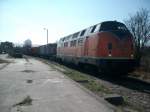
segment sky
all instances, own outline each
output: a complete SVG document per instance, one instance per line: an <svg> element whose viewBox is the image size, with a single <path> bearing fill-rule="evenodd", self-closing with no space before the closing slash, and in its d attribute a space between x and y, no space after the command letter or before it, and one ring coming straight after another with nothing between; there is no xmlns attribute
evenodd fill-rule
<svg viewBox="0 0 150 112"><path fill-rule="evenodd" d="M122 22L127 19L130 17L128 16L135 14L139 9L144 8L150 10L150 0L0 0L0 42L5 41L10 41L19 44L23 44L26 39L31 39L33 45L39 45L46 44L46 30L44 30L44 28L48 29L49 35L48 40L49 38L49 43L52 43L58 41L61 37L66 36L73 33L81 30L95 24L99 23L103 21L112 20L116 20Z"/></svg>

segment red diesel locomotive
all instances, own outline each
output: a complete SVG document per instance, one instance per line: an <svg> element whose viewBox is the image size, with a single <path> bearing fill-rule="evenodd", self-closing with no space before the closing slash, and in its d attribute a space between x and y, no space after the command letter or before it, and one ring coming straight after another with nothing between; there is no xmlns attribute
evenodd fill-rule
<svg viewBox="0 0 150 112"><path fill-rule="evenodd" d="M69 62L79 65L88 64L93 65L103 72L120 73L125 73L129 72L133 70L135 65L134 54L134 50L132 36L128 29L127 28L123 23L115 21L107 21L100 23L87 28L75 33L62 38L61 38L57 44L57 58L62 61Z"/></svg>

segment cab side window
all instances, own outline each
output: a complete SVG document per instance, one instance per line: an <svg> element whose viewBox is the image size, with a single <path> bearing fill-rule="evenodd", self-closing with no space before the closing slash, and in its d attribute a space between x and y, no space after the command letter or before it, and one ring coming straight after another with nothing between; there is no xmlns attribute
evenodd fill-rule
<svg viewBox="0 0 150 112"><path fill-rule="evenodd" d="M91 31L92 34L96 28L96 25L94 25Z"/></svg>
<svg viewBox="0 0 150 112"><path fill-rule="evenodd" d="M84 35L86 30L82 30L81 34L79 35L82 36Z"/></svg>

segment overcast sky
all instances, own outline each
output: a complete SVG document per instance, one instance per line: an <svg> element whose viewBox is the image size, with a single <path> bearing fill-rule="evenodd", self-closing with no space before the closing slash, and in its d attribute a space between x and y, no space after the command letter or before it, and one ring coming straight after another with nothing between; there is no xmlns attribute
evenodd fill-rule
<svg viewBox="0 0 150 112"><path fill-rule="evenodd" d="M67 35L78 31L91 25L93 25L102 22L102 21L113 20L121 21L122 22L141 8L145 8L149 10L150 10L150 0L0 0L0 42L3 41L10 41L16 43L23 43L27 38L31 39L33 44L45 44L46 42L46 31L42 28L48 28L49 32L49 43L55 42L60 38Z"/></svg>

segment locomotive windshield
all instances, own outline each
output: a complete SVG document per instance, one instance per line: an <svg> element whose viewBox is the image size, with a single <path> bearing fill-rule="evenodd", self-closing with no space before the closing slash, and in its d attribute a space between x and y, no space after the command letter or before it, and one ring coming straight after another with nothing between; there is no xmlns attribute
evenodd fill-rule
<svg viewBox="0 0 150 112"><path fill-rule="evenodd" d="M120 38L122 38L128 34L130 34L130 33L126 26L122 23L114 21L106 21L108 22L104 22L101 24L100 31L109 31L115 34Z"/></svg>
<svg viewBox="0 0 150 112"><path fill-rule="evenodd" d="M105 31L108 30L106 31L115 30L122 30L127 31L128 30L124 24L122 23L120 23L115 21L112 21L108 22L103 22L101 25L100 31L101 30Z"/></svg>

